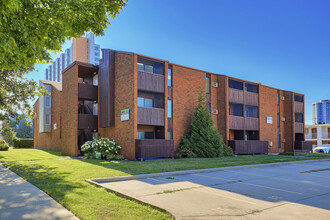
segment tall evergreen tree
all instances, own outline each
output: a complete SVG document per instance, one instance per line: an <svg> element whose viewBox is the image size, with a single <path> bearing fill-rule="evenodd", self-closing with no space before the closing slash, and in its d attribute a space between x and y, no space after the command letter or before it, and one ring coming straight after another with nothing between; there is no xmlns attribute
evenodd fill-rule
<svg viewBox="0 0 330 220"><path fill-rule="evenodd" d="M179 157L201 157L206 158L224 156L224 147L227 155L228 148L224 145L222 137L219 133L214 127L214 122L209 111L208 110L208 106L206 102L205 93L204 89L199 93L198 100L198 104L193 113L193 118L191 122L191 129L189 133L186 132L183 137L181 145L179 151L177 155Z"/></svg>

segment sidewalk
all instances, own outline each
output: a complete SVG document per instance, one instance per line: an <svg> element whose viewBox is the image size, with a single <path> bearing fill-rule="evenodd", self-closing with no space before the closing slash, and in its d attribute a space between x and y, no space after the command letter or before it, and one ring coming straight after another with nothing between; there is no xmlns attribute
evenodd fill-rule
<svg viewBox="0 0 330 220"><path fill-rule="evenodd" d="M0 219L2 220L13 219L17 220L22 219L30 219L51 220L58 219L73 220L77 220L78 218L45 193L36 187L6 168L0 164Z"/></svg>

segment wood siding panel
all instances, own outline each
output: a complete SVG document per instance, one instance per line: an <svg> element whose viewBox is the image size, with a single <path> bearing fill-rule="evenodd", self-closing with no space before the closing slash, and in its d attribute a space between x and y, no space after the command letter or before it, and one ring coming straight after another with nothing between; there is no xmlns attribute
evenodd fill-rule
<svg viewBox="0 0 330 220"><path fill-rule="evenodd" d="M304 133L304 123L295 122L295 133Z"/></svg>
<svg viewBox="0 0 330 220"><path fill-rule="evenodd" d="M235 154L263 154L268 153L268 141L249 140L248 141L242 140L229 140L228 143L229 146L234 150Z"/></svg>
<svg viewBox="0 0 330 220"><path fill-rule="evenodd" d="M174 157L174 142L173 140L155 139L146 139L144 140L136 140L135 144L136 148L136 158L155 158L153 157L159 158L163 158Z"/></svg>
<svg viewBox="0 0 330 220"><path fill-rule="evenodd" d="M140 90L154 92L164 93L164 75L156 74L147 72L139 71L138 72L138 89Z"/></svg>
<svg viewBox="0 0 330 220"><path fill-rule="evenodd" d="M304 113L304 103L300 102L294 102L295 107L293 108L295 108L295 112L300 113Z"/></svg>
<svg viewBox="0 0 330 220"><path fill-rule="evenodd" d="M238 130L244 130L244 117L234 116L230 115L229 118L229 129Z"/></svg>
<svg viewBox="0 0 330 220"><path fill-rule="evenodd" d="M114 114L114 101L115 95L114 97L115 75L115 52L111 50L103 50L103 57L102 61L99 66L98 80L99 84L99 123L101 128L111 127L115 125Z"/></svg>
<svg viewBox="0 0 330 220"><path fill-rule="evenodd" d="M78 114L78 129L98 129L98 116L90 114Z"/></svg>
<svg viewBox="0 0 330 220"><path fill-rule="evenodd" d="M79 99L94 100L98 100L98 86L94 86L94 85L78 83L78 97Z"/></svg>
<svg viewBox="0 0 330 220"><path fill-rule="evenodd" d="M138 108L138 124L141 125L151 125L160 126L164 126L164 109L155 108L139 107Z"/></svg>
<svg viewBox="0 0 330 220"><path fill-rule="evenodd" d="M248 92L244 92L244 104L249 105L255 106L259 106L259 95L258 93Z"/></svg>
<svg viewBox="0 0 330 220"><path fill-rule="evenodd" d="M244 126L245 130L259 130L259 119L257 118L252 118L246 117L245 120Z"/></svg>
<svg viewBox="0 0 330 220"><path fill-rule="evenodd" d="M229 102L236 103L238 103L243 104L244 102L244 92L243 90L239 90L230 88L228 90L228 96Z"/></svg>

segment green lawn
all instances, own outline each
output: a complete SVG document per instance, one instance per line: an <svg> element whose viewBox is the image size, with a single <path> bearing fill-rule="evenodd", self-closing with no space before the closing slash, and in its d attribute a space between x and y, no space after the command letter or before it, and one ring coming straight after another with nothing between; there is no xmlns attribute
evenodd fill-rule
<svg viewBox="0 0 330 220"><path fill-rule="evenodd" d="M35 160L46 159L54 159L62 157L64 158L70 158L67 156L62 156L60 151L55 151L44 150L32 149L15 149L11 147L10 147L8 151L0 151L0 162L4 162L21 161Z"/></svg>
<svg viewBox="0 0 330 220"><path fill-rule="evenodd" d="M10 169L44 191L74 213L78 217L82 219L169 219L172 217L165 213L134 201L122 198L114 194L85 182L85 179L136 174L158 172L193 169L253 164L311 159L311 158L284 156L247 156L220 158L204 159L179 159L153 160L141 162L139 161L105 161L85 159L81 160L76 159L60 160L58 153L30 149L28 151L20 149L12 149L7 152L0 151L0 161L18 161L4 164ZM330 158L330 155L325 155L317 154L313 159L326 158ZM30 162L18 162L19 158L24 158L24 160L34 160ZM41 160L49 158L54 160ZM53 158L59 158L58 160ZM27 153L26 155L21 155Z"/></svg>

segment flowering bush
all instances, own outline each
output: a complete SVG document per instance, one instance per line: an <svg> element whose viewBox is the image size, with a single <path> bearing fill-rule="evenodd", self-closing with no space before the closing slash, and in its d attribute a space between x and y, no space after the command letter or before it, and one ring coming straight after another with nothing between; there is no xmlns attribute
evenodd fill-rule
<svg viewBox="0 0 330 220"><path fill-rule="evenodd" d="M9 149L9 145L7 144L5 140L0 139L0 151L7 151Z"/></svg>
<svg viewBox="0 0 330 220"><path fill-rule="evenodd" d="M93 141L88 141L83 144L81 148L82 151L86 153L84 154L88 157L86 158L96 158L96 152L97 152L101 153L101 157L103 158L107 158L109 154L110 155L119 155L119 152L121 148L114 139L109 140L108 138L103 138L99 139L93 139Z"/></svg>

